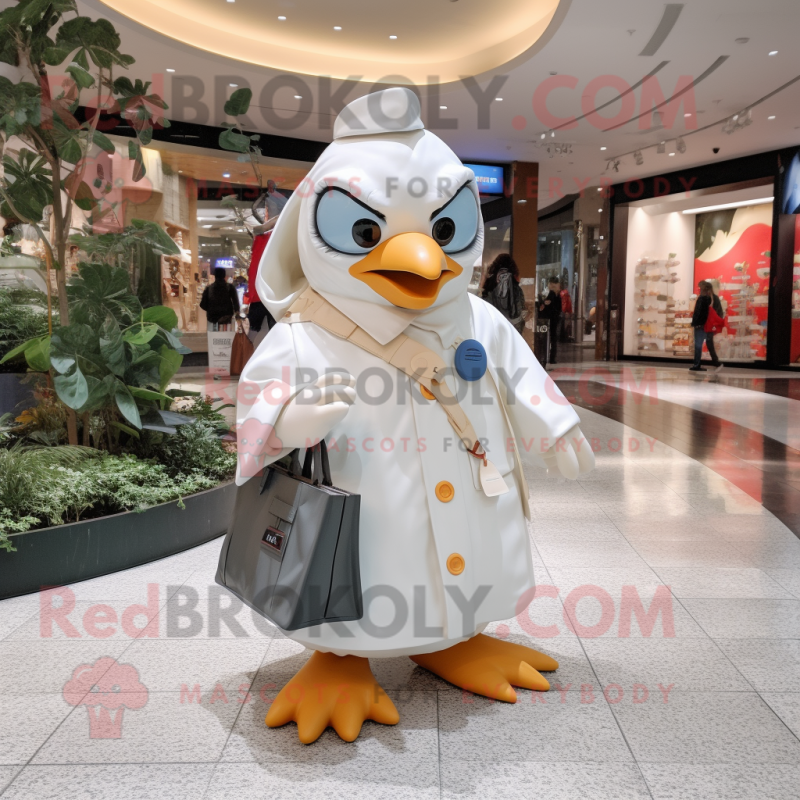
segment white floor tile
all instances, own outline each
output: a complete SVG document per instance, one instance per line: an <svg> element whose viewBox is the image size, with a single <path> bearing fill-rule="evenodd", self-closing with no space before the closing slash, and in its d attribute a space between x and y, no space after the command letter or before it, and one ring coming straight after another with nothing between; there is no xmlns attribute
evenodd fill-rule
<svg viewBox="0 0 800 800"><path fill-rule="evenodd" d="M78 707L39 751L33 760L32 764L114 764L193 763L202 764L215 761L220 757L241 706L239 692L215 692L210 688L202 696L200 704L177 692L154 692L135 694L119 693L115 699L118 704L106 712L109 725L103 726L102 706Z"/></svg>
<svg viewBox="0 0 800 800"><path fill-rule="evenodd" d="M661 696L639 705L620 703L614 706L614 712L637 761L648 762L696 764L797 764L800 759L800 743L757 694L744 692L685 692L671 691L665 703Z"/></svg>
<svg viewBox="0 0 800 800"><path fill-rule="evenodd" d="M681 602L697 622L712 638L795 639L800 635L800 600L746 599L686 599Z"/></svg>
<svg viewBox="0 0 800 800"><path fill-rule="evenodd" d="M800 639L716 639L717 643L729 659L758 692L800 692Z"/></svg>
<svg viewBox="0 0 800 800"><path fill-rule="evenodd" d="M592 639L583 641L583 646L602 685L617 684L629 693L636 684L646 687L647 692L658 695L658 683L666 687L672 683L677 691L753 691L750 685L712 640L706 639Z"/></svg>
<svg viewBox="0 0 800 800"><path fill-rule="evenodd" d="M792 595L764 571L756 568L670 567L657 567L656 572L677 598L744 599L793 599Z"/></svg>
<svg viewBox="0 0 800 800"><path fill-rule="evenodd" d="M213 764L193 764L166 765L130 764L100 764L45 766L28 766L19 775L3 796L3 800L27 800L32 797L41 800L61 800L66 797L72 800L123 800L130 798L137 800L196 800L201 797L207 786L213 770Z"/></svg>
<svg viewBox="0 0 800 800"><path fill-rule="evenodd" d="M73 710L73 706L67 703L60 694L0 694L0 706L2 710L0 717L0 762L7 764L18 764L23 765L28 762L47 739Z"/></svg>
<svg viewBox="0 0 800 800"><path fill-rule="evenodd" d="M800 764L681 764L677 763L665 764L641 763L640 766L652 794L653 800L767 800L797 800L797 787L800 783Z"/></svg>
<svg viewBox="0 0 800 800"><path fill-rule="evenodd" d="M649 800L650 795L638 766L624 763L606 764L571 762L480 763L461 761L445 761L441 767L442 797L448 800L459 800L463 798L502 798L506 800L528 800L539 797L549 800L607 800L612 797L621 800Z"/></svg>
<svg viewBox="0 0 800 800"><path fill-rule="evenodd" d="M351 753L338 763L289 762L265 763L219 764L216 768L204 800L273 800L277 798L291 798L295 800L316 800L321 797L347 798L351 800L412 800L437 800L440 796L438 761L434 758L404 758L388 751L383 763L362 765ZM307 747L312 751L316 744Z"/></svg>

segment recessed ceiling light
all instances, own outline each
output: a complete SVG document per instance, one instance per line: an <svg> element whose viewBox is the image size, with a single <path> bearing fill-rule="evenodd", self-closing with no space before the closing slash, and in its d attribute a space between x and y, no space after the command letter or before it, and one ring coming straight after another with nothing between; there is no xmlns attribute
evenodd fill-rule
<svg viewBox="0 0 800 800"><path fill-rule="evenodd" d="M518 204L527 204L527 200L525 199L520 199L519 201L518 199Z"/></svg>
<svg viewBox="0 0 800 800"><path fill-rule="evenodd" d="M232 175L228 172L224 172L222 176L224 178L230 178L231 176Z"/></svg>
<svg viewBox="0 0 800 800"><path fill-rule="evenodd" d="M183 174L183 170L178 170L179 175L180 174Z"/></svg>
<svg viewBox="0 0 800 800"><path fill-rule="evenodd" d="M278 16L278 20L281 21L285 21L287 19L286 16Z"/></svg>
<svg viewBox="0 0 800 800"><path fill-rule="evenodd" d="M774 56L778 54L778 51L776 50L774 50L769 52L769 56Z"/></svg>
<svg viewBox="0 0 800 800"><path fill-rule="evenodd" d="M340 31L342 30L342 27L340 26L334 26L333 30Z"/></svg>
<svg viewBox="0 0 800 800"><path fill-rule="evenodd" d="M603 209L601 208L597 210L599 211L597 212L602 213Z"/></svg>
<svg viewBox="0 0 800 800"><path fill-rule="evenodd" d="M489 230L493 231L497 230L497 227L495 226L489 228L491 229Z"/></svg>
<svg viewBox="0 0 800 800"><path fill-rule="evenodd" d="M600 150L602 151L606 151L607 149L607 147L605 146L601 146Z"/></svg>
<svg viewBox="0 0 800 800"><path fill-rule="evenodd" d="M443 105L440 105L440 110L447 110L448 107Z"/></svg>
<svg viewBox="0 0 800 800"><path fill-rule="evenodd" d="M203 225L202 227L206 229L209 229L213 227L213 226L209 224L207 225Z"/></svg>
<svg viewBox="0 0 800 800"><path fill-rule="evenodd" d="M302 99L302 96L300 95L294 95L294 99Z"/></svg>
<svg viewBox="0 0 800 800"><path fill-rule="evenodd" d="M174 73L176 69L168 68L167 67L166 72L170 73Z"/></svg>
<svg viewBox="0 0 800 800"><path fill-rule="evenodd" d="M602 193L603 189L602 187L598 187L597 191Z"/></svg>
<svg viewBox="0 0 800 800"><path fill-rule="evenodd" d="M677 154L674 152L670 152L668 155L671 157L675 156Z"/></svg>
<svg viewBox="0 0 800 800"><path fill-rule="evenodd" d="M503 98L501 97L497 97L496 100L498 102L502 102L503 100Z"/></svg>
<svg viewBox="0 0 800 800"><path fill-rule="evenodd" d="M231 83L230 82L229 87L234 88L238 88L239 85L236 83Z"/></svg>
<svg viewBox="0 0 800 800"><path fill-rule="evenodd" d="M689 112L688 112L684 114L685 119L686 118L689 118L693 115Z"/></svg>
<svg viewBox="0 0 800 800"><path fill-rule="evenodd" d="M776 116L774 115L772 115L768 117L768 120L772 120L776 119Z"/></svg>
<svg viewBox="0 0 800 800"><path fill-rule="evenodd" d="M395 35L390 35L389 38L393 40L396 40L398 37Z"/></svg>

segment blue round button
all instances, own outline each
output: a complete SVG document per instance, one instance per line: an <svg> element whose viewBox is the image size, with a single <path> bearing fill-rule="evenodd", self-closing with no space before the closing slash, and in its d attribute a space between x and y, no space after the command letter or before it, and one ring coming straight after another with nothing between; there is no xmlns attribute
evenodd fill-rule
<svg viewBox="0 0 800 800"><path fill-rule="evenodd" d="M485 349L480 342L472 339L464 340L458 347L455 356L455 367L458 374L463 380L470 381L477 381L483 377L487 368L487 357Z"/></svg>

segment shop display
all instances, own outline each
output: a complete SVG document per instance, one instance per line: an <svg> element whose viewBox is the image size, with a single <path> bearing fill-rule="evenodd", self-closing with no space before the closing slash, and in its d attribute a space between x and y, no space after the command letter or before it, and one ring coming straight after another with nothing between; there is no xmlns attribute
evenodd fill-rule
<svg viewBox="0 0 800 800"><path fill-rule="evenodd" d="M634 295L637 313L637 349L639 353L651 354L658 351L667 352L674 352L676 346L682 354L682 333L676 330L675 321L679 303L673 296L673 286L681 280L676 270L680 263L676 253L670 253L666 259L657 260L643 256L637 261L634 277L635 286Z"/></svg>
<svg viewBox="0 0 800 800"><path fill-rule="evenodd" d="M564 440L544 453L544 464L573 479L595 461L578 426L578 416L536 361L529 347L502 316L466 291L483 242L478 192L470 172L438 137L423 128L417 96L405 88L394 88L353 101L334 123L334 140L309 173L309 185L325 187L319 195L294 194L283 210L261 260L257 282L258 296L279 321L247 364L240 382L252 390L238 402L237 419L240 465L237 482L244 492L248 480L270 480L271 464L311 441L327 441L333 483L343 492L360 495L360 580L364 601L363 618L319 624L283 633L316 652L273 700L266 721L272 728L296 720L301 741L314 742L330 724L347 741L355 740L366 718L393 725L400 717L370 671L368 659L404 655L453 684L509 703L517 700L511 684L544 691L550 686L537 671L557 669L556 661L531 649L480 634L487 623L516 615L521 596L532 597L533 575L526 518L528 493L513 437ZM306 569L291 540L310 517L288 494L258 510L282 538L264 539L263 527L242 569L262 571L270 558ZM346 183L328 188L322 177L356 173L364 186L385 186L388 177L399 177L399 188L388 196L365 192L355 199ZM372 387L356 394L354 387L374 373L395 384L386 399L376 402ZM279 569L271 572L272 614L293 581ZM326 597L338 575L320 569L326 585L303 585L304 596ZM442 186L446 177L449 198L414 193L417 180ZM503 388L514 398L506 407L499 384L506 375L521 375L521 380ZM227 584L225 539L217 579ZM436 379L455 363L457 370L450 381ZM370 112L371 106L383 109L382 124ZM459 598L474 598L468 614ZM525 449L531 459L542 448Z"/></svg>

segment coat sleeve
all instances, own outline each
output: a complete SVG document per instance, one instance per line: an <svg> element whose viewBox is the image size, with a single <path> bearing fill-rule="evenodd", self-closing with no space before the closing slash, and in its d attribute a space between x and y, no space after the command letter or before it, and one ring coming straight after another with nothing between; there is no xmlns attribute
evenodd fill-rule
<svg viewBox="0 0 800 800"><path fill-rule="evenodd" d="M580 422L578 415L551 378L544 370L523 338L509 322L491 306L484 305L485 313L481 313L480 307L473 304L476 332L484 342L490 342L489 360L498 388L503 394L518 449L522 457L542 467L541 455L554 445L558 439Z"/></svg>
<svg viewBox="0 0 800 800"><path fill-rule="evenodd" d="M246 365L238 384L236 420L238 461L236 479L237 485L242 485L259 470L291 452L291 448L283 448L275 430L278 419L287 402L304 387L296 386L297 366L292 327L288 324L278 324L266 336Z"/></svg>

